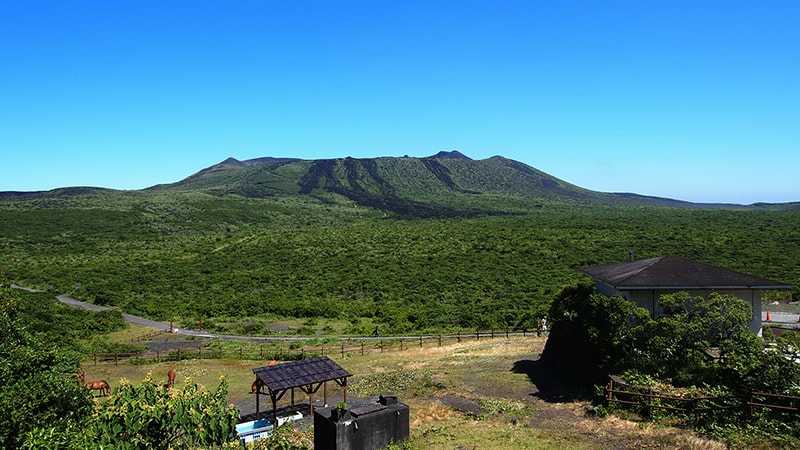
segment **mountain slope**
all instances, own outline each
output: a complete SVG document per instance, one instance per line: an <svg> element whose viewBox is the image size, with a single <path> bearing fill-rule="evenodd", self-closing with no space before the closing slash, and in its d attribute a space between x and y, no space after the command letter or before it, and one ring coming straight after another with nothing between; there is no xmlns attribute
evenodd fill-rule
<svg viewBox="0 0 800 450"><path fill-rule="evenodd" d="M615 206L653 206L687 208L742 208L740 205L700 204L630 193L603 193L581 188L520 162L499 156L476 161L457 151L442 151L428 157L405 157L347 158L312 160L266 157L240 161L232 157L201 170L178 182L153 186L141 193L198 192L218 196L230 194L253 198L290 197L319 202L356 205L414 217L449 216L465 216L522 212L550 204L577 204ZM115 192L96 188L66 188L52 191L29 193L0 193L0 199L24 199ZM782 205L758 204L760 208L782 208Z"/></svg>
<svg viewBox="0 0 800 450"><path fill-rule="evenodd" d="M599 193L576 186L520 162L498 156L476 161L457 151L443 151L429 157L395 157L327 159L311 161L287 158L262 158L244 161L229 158L176 183L150 188L157 190L200 190L214 194L235 194L255 197L281 195L303 195L330 200L345 199L362 206L381 209L410 216L455 215L513 212L541 206L545 203L572 203L639 206L644 205L687 207L724 205L700 205L668 199L630 194Z"/></svg>

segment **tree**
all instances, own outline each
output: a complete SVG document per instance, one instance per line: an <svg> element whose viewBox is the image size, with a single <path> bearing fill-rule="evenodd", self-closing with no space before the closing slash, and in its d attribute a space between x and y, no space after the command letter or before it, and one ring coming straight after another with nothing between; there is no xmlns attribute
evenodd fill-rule
<svg viewBox="0 0 800 450"><path fill-rule="evenodd" d="M22 443L22 436L31 429L42 426L64 426L68 423L80 421L91 412L92 404L88 391L78 383L76 375L79 362L78 355L53 344L43 342L26 330L19 319L16 292L0 287L0 448L18 448Z"/></svg>
<svg viewBox="0 0 800 450"><path fill-rule="evenodd" d="M602 382L607 375L623 369L632 349L631 345L641 326L650 320L647 311L620 297L610 297L597 293L592 285L581 284L577 286L564 288L551 307L549 315L552 325L549 337L541 357L543 362L556 369L564 376L582 383L593 383Z"/></svg>
<svg viewBox="0 0 800 450"><path fill-rule="evenodd" d="M742 388L743 377L757 368L763 347L761 341L750 329L751 310L748 304L739 298L728 295L712 294L708 296L693 296L684 292L662 296L659 301L663 311L663 315L641 327L633 345L636 350L627 365L631 368L661 379L668 379L678 385L723 384L732 388ZM713 351L719 351L719 359L715 360L709 355Z"/></svg>

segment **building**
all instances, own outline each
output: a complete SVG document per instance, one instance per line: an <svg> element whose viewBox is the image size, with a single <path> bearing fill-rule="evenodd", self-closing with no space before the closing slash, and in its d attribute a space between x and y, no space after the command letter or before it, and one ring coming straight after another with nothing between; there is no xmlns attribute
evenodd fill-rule
<svg viewBox="0 0 800 450"><path fill-rule="evenodd" d="M714 292L736 296L750 303L752 311L751 328L758 333L761 328L761 295L766 290L791 290L792 286L785 283L777 282L707 264L695 262L682 257L664 256L624 263L584 267L583 271L595 280L599 292L612 296L621 296L635 302L656 317L662 313L658 298L665 294L685 291L695 295L707 295Z"/></svg>

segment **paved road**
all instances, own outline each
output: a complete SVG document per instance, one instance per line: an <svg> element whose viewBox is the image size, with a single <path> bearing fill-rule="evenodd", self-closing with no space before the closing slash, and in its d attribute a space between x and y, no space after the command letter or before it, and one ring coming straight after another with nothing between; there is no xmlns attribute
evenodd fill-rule
<svg viewBox="0 0 800 450"><path fill-rule="evenodd" d="M170 330L170 324L168 323L156 321L129 314L122 313L123 319L127 322L167 332ZM65 294L61 294L56 297L59 302L81 309L93 311L106 311L114 308L80 301L72 297Z"/></svg>
<svg viewBox="0 0 800 450"><path fill-rule="evenodd" d="M311 339L329 338L344 339L356 341L405 340L447 338L456 338L458 335L418 335L412 336L408 335L402 336L245 336L239 335L217 334L201 330L196 330L177 328L171 328L168 322L156 321L122 312L123 319L127 322L166 332L171 332L175 334L203 338L242 341L272 342L303 341ZM59 302L80 309L92 311L104 311L117 308L84 302L65 294L55 296ZM29 292L43 292L38 290L12 284L11 287ZM508 336L522 336L526 334L522 332L511 332ZM463 332L460 336L466 339L472 335ZM500 337L506 334L498 331L496 335ZM486 333L481 331L481 337L486 337ZM531 332L526 333L530 336Z"/></svg>

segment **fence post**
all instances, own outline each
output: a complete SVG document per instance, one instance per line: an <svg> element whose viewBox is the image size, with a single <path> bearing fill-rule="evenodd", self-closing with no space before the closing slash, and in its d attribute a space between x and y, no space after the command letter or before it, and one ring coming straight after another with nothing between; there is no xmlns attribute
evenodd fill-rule
<svg viewBox="0 0 800 450"><path fill-rule="evenodd" d="M361 342L361 354L363 357L364 353L364 347L365 345L363 339Z"/></svg>
<svg viewBox="0 0 800 450"><path fill-rule="evenodd" d="M423 338L421 335L419 338L419 347L422 348L423 344Z"/></svg>
<svg viewBox="0 0 800 450"><path fill-rule="evenodd" d="M507 327L506 330L506 339L509 339L509 331Z"/></svg>
<svg viewBox="0 0 800 450"><path fill-rule="evenodd" d="M262 360L264 356L263 349L263 344L261 344L259 345L260 349L260 356Z"/></svg>
<svg viewBox="0 0 800 450"><path fill-rule="evenodd" d="M383 340L380 340L380 350L382 354L384 349L383 343Z"/></svg>
<svg viewBox="0 0 800 450"><path fill-rule="evenodd" d="M749 404L753 402L752 401L753 395L752 390L748 392L746 396L745 395L744 404L745 410L744 412L746 417L749 419L751 418L753 410L753 407Z"/></svg>
<svg viewBox="0 0 800 450"><path fill-rule="evenodd" d="M403 340L401 337L400 342L400 350L402 351L404 350L403 346L404 348L403 344Z"/></svg>
<svg viewBox="0 0 800 450"><path fill-rule="evenodd" d="M490 329L490 335L491 339L494 339L495 337L494 329L492 329L494 328Z"/></svg>
<svg viewBox="0 0 800 450"><path fill-rule="evenodd" d="M305 359L305 351L304 346L301 346L301 359Z"/></svg>
<svg viewBox="0 0 800 450"><path fill-rule="evenodd" d="M476 340L479 341L480 339L480 334L479 330L480 329L476 330Z"/></svg>
<svg viewBox="0 0 800 450"><path fill-rule="evenodd" d="M523 337L526 337L526 328L524 328L522 329Z"/></svg>
<svg viewBox="0 0 800 450"><path fill-rule="evenodd" d="M97 354L94 352L92 353L94 361L94 365L97 365Z"/></svg>
<svg viewBox="0 0 800 450"><path fill-rule="evenodd" d="M457 342L460 343L461 343L461 339L460 332L459 330L457 333Z"/></svg>
<svg viewBox="0 0 800 450"><path fill-rule="evenodd" d="M440 334L438 338L438 343L440 348L442 345L442 335Z"/></svg>
<svg viewBox="0 0 800 450"><path fill-rule="evenodd" d="M342 340L341 345L341 356L343 359L345 354L344 349L344 343Z"/></svg>
<svg viewBox="0 0 800 450"><path fill-rule="evenodd" d="M325 356L325 348L324 343L321 347L321 356Z"/></svg>

